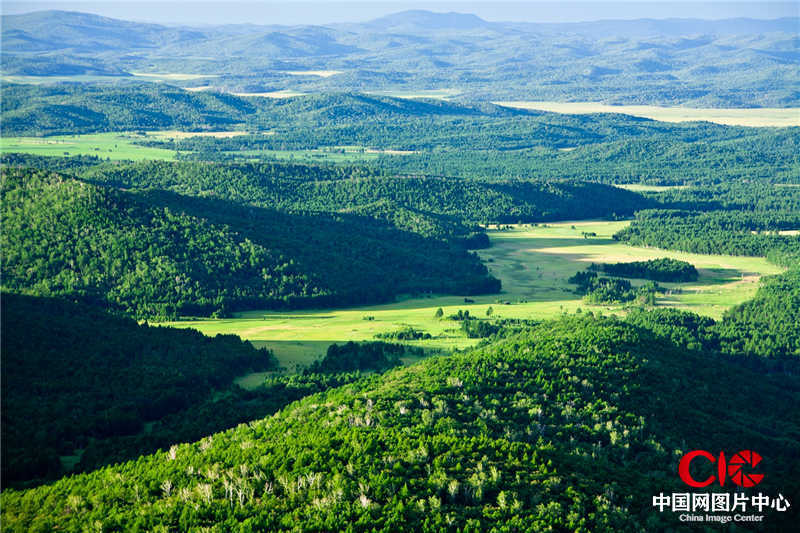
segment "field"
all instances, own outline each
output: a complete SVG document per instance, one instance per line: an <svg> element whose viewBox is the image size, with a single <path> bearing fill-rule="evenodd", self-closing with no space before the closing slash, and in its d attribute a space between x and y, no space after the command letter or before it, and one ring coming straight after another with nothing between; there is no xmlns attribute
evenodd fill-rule
<svg viewBox="0 0 800 533"><path fill-rule="evenodd" d="M306 70L302 71L283 71L283 73L294 76L314 76L326 78L338 74L340 74L344 71L334 70Z"/></svg>
<svg viewBox="0 0 800 533"><path fill-rule="evenodd" d="M304 96L306 93L299 92L287 89L275 91L267 92L236 92L231 94L236 96L247 97L255 97L278 98L289 98L299 96Z"/></svg>
<svg viewBox="0 0 800 533"><path fill-rule="evenodd" d="M192 81L202 79L219 77L219 74L200 74L178 73L133 72L132 70L131 74L136 77L140 77L160 81Z"/></svg>
<svg viewBox="0 0 800 533"><path fill-rule="evenodd" d="M590 306L581 301L566 279L592 262L618 262L670 257L690 262L698 268L700 279L692 283L661 283L673 293L659 296L656 304L681 308L719 319L727 308L752 298L757 288L760 276L778 273L782 270L761 258L692 254L629 246L612 240L611 235L629 223L583 221L531 226L524 225L489 232L493 247L478 252L494 275L503 280L502 294L471 297L474 302L466 303L463 296L410 297L394 303L356 308L284 312L254 311L239 314L229 319L209 319L172 322L170 326L195 328L208 335L235 333L259 345L273 349L284 367L288 369L306 365L325 352L328 345L335 342L373 340L376 333L393 332L408 325L431 334L433 339L408 343L434 350L448 350L473 346L478 340L466 338L455 321L438 319L433 315L440 306L446 317L462 309L477 317L485 317L488 308L493 307L492 317L542 319L578 312L625 313L623 305ZM596 237L584 237L583 233L596 233Z"/></svg>
<svg viewBox="0 0 800 533"><path fill-rule="evenodd" d="M462 90L451 88L444 88L440 89L420 90L411 91L405 90L365 91L365 93L380 96L386 96L396 98L416 99L423 98L429 98L446 100L462 93Z"/></svg>
<svg viewBox="0 0 800 533"><path fill-rule="evenodd" d="M113 160L143 160L148 159L175 160L175 151L138 145L134 142L144 140L148 137L159 140L178 140L194 136L225 138L249 134L245 131L217 131L185 132L172 130L146 132L145 136L130 132L41 137L12 137L0 138L0 152L5 153L25 153L47 156L59 156L92 155ZM305 150L260 150L236 151L235 155L242 157L269 158L291 161L346 163L376 160L380 154L402 156L415 152L395 150L376 150L358 146L335 146ZM268 135L273 132L257 132L261 135Z"/></svg>
<svg viewBox="0 0 800 533"><path fill-rule="evenodd" d="M568 114L613 113L618 113L668 122L706 121L720 124L759 127L779 127L800 126L800 108L758 108L736 109L697 108L646 106L642 105L611 105L589 102L577 102L571 103L551 102L500 101L493 103L507 107L537 110Z"/></svg>
<svg viewBox="0 0 800 533"><path fill-rule="evenodd" d="M657 185L637 184L613 184L617 187L635 192L662 192L671 189L683 189L689 186L683 185L679 185L661 186Z"/></svg>
<svg viewBox="0 0 800 533"><path fill-rule="evenodd" d="M174 160L174 151L158 148L144 147L132 143L137 140L142 140L141 136L128 133L100 133L98 134L70 135L43 137L10 137L0 138L0 149L2 153L19 152L45 156L62 156L91 155L114 160L138 160L151 159Z"/></svg>
<svg viewBox="0 0 800 533"><path fill-rule="evenodd" d="M178 140L193 137L202 137L229 138L248 134L251 132L243 131L206 131L192 132L173 130L164 130L160 131L151 131L144 133L147 135L159 139L169 139ZM271 132L259 132L259 134L271 134Z"/></svg>

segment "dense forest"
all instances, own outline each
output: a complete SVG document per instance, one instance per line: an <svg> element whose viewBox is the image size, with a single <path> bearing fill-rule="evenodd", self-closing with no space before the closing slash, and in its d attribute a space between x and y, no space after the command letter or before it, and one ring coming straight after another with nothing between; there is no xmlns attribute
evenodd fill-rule
<svg viewBox="0 0 800 533"><path fill-rule="evenodd" d="M38 298L3 292L2 297L2 448L3 484L42 477L56 477L65 473L58 456L70 456L94 441L141 433L146 426L206 401L217 391L229 387L235 377L248 372L275 368L278 364L272 354L232 335L208 338L195 331L141 325L130 319L113 316L95 307L52 298Z"/></svg>
<svg viewBox="0 0 800 533"><path fill-rule="evenodd" d="M726 211L695 212L682 210L644 210L637 213L631 225L616 234L613 238L640 246L650 246L696 253L753 256L765 256L780 264L788 265L797 261L800 256L800 235L796 234L800 226L800 211Z"/></svg>
<svg viewBox="0 0 800 533"><path fill-rule="evenodd" d="M654 305L655 301L655 292L663 292L663 289L654 282L650 282L638 287L633 287L630 281L616 277L601 277L592 269L578 272L569 278L569 282L577 285L576 293L583 295L585 301L596 304L609 303L623 303L635 301L640 304Z"/></svg>
<svg viewBox="0 0 800 533"><path fill-rule="evenodd" d="M85 158L48 158L20 155L8 155L3 160L7 166L34 166L73 173L88 181L129 189L166 189L185 195L221 198L263 207L293 212L309 211L360 214L388 222L401 229L418 233L423 236L455 241L466 238L479 229L474 224L530 222L586 218L607 218L630 215L639 210L659 205L637 193L597 183L558 181L546 182L519 180L488 182L450 178L412 178L379 176L360 166L334 167L285 163L195 163L154 161L135 163L104 162Z"/></svg>
<svg viewBox="0 0 800 533"><path fill-rule="evenodd" d="M763 374L727 357L684 348L641 328L615 320L586 317L547 323L470 353L435 358L297 402L277 415L162 452L23 492L3 491L3 526L10 531L81 530L89 523L108 530L183 529L213 527L239 531L308 529L369 531L407 529L481 531L493 525L503 531L532 529L641 531L683 528L673 513L653 513L652 496L681 490L676 461L687 451L696 448L727 449L732 441L741 448L758 450L782 476L767 476L759 488L767 493L797 494L800 384L795 375L783 372ZM792 515L769 510L762 530L786 530ZM714 380L695 369L714 368Z"/></svg>
<svg viewBox="0 0 800 533"><path fill-rule="evenodd" d="M736 354L756 354L763 357L778 358L789 356L800 357L800 279L800 260L795 259L792 269L785 274L767 279L757 292L755 298L731 309L727 312L719 326L720 342L724 352Z"/></svg>
<svg viewBox="0 0 800 533"><path fill-rule="evenodd" d="M421 355L421 349L384 342L331 344L324 357L300 373L272 374L261 388L246 391L233 384L234 379L252 371L277 370L277 361L271 353L231 335L208 338L194 331L150 326L109 314L95 307L63 300L2 293L3 428L2 443L3 487L33 485L56 479L70 472L89 471L202 437L275 412L294 400L364 378L362 372L384 371L400 364L401 355Z"/></svg>
<svg viewBox="0 0 800 533"><path fill-rule="evenodd" d="M216 161L270 159L274 152L352 146L379 152L376 161L363 163L378 173L494 179L564 179L598 181L606 183L710 184L742 180L792 183L800 171L800 128L752 128L714 124L706 122L668 123L616 114L566 115L506 108L491 104L461 104L431 100L410 100L354 93L320 94L284 99L242 97L212 92L187 92L176 87L154 85L123 87L59 85L47 86L11 85L2 104L5 135L44 135L115 131L137 131L175 129L197 131L238 129L252 134L223 138L195 136L177 140L158 140L142 136L141 144L175 150L181 159ZM403 155L380 152L401 151Z"/></svg>
<svg viewBox="0 0 800 533"><path fill-rule="evenodd" d="M4 270L2 287L41 296L66 295L127 312L138 317L173 317L180 314L223 315L235 309L323 306L385 301L398 294L432 291L469 294L499 291L499 281L489 276L477 257L459 247L387 226L373 219L351 215L299 215L207 198L183 196L161 191L128 192L90 184L60 174L3 167Z"/></svg>

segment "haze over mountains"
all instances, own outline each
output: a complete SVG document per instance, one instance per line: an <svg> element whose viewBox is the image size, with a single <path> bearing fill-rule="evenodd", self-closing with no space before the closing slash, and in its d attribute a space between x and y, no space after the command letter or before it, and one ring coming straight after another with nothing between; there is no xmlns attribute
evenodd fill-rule
<svg viewBox="0 0 800 533"><path fill-rule="evenodd" d="M593 101L726 107L767 106L785 107L798 105L800 50L797 18L704 20L694 19L652 19L566 23L490 22L470 14L415 11L394 14L363 23L316 26L230 25L194 28L131 22L74 12L46 11L2 17L3 76L99 76L117 81L156 73L186 87L200 87L237 92L301 91L442 91L469 100L520 100Z"/></svg>

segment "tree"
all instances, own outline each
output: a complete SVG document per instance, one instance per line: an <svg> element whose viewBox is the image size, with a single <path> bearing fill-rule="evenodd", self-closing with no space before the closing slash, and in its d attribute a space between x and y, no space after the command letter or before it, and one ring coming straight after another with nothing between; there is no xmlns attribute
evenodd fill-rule
<svg viewBox="0 0 800 533"><path fill-rule="evenodd" d="M443 310L440 306L435 313L435 318L441 318L443 315Z"/></svg>

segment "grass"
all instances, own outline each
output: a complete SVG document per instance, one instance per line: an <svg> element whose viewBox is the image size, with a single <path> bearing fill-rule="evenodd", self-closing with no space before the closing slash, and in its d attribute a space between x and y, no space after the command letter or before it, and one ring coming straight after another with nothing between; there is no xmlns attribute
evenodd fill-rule
<svg viewBox="0 0 800 533"><path fill-rule="evenodd" d="M216 78L220 76L219 74L199 74L177 73L158 73L136 72L131 71L131 74L136 77L141 77L154 80L163 81L191 81L209 78Z"/></svg>
<svg viewBox="0 0 800 533"><path fill-rule="evenodd" d="M610 113L619 113L669 122L706 121L720 124L759 127L781 127L800 126L800 108L758 108L736 109L702 108L666 107L639 105L609 105L591 102L545 102L506 101L493 103L501 106L569 114Z"/></svg>
<svg viewBox="0 0 800 533"><path fill-rule="evenodd" d="M410 99L429 98L446 100L461 94L461 90L453 88L440 88L442 89L418 90L413 91L401 90L368 91L364 93L374 95Z"/></svg>
<svg viewBox="0 0 800 533"><path fill-rule="evenodd" d="M283 90L264 92L237 92L232 94L236 96L247 97L255 97L278 98L290 98L298 96L303 96L307 94L307 93L300 92L288 89Z"/></svg>
<svg viewBox="0 0 800 533"><path fill-rule="evenodd" d="M61 156L92 155L113 160L174 160L176 151L142 146L133 143L150 138L161 140L177 140L196 136L225 138L249 134L245 131L214 131L186 132L174 130L145 132L146 137L132 132L72 135L40 137L12 137L0 138L0 152L5 153L27 153L46 156ZM344 163L352 163L375 160L381 155L403 156L414 152L395 150L376 150L358 146L338 146L301 150L259 150L237 151L231 153L239 157L251 157L256 159L271 158L290 161ZM273 132L258 132L262 135L269 135Z"/></svg>
<svg viewBox="0 0 800 533"><path fill-rule="evenodd" d="M98 134L70 135L42 137L10 137L0 138L0 151L4 153L19 152L45 156L62 156L91 155L114 160L137 160L150 159L173 160L176 152L170 150L140 146L133 143L143 137L129 133L100 133Z"/></svg>
<svg viewBox="0 0 800 533"><path fill-rule="evenodd" d="M614 186L631 191L636 192L662 192L671 189L681 189L688 188L688 186L684 185L661 186L657 185L637 184L614 184Z"/></svg>
<svg viewBox="0 0 800 533"><path fill-rule="evenodd" d="M304 70L300 71L283 71L283 73L294 76L313 76L326 78L334 75L343 73L343 71L335 70Z"/></svg>
<svg viewBox="0 0 800 533"><path fill-rule="evenodd" d="M566 279L592 262L618 262L670 257L690 262L699 269L699 280L691 283L661 283L673 293L659 296L657 304L685 309L719 319L727 308L753 298L760 276L779 273L782 269L761 258L692 254L629 246L610 239L613 234L630 222L580 221L531 226L515 226L507 230L493 230L489 232L493 247L478 252L494 275L503 280L502 294L469 297L475 303L465 303L464 296L444 295L428 297L407 297L393 303L353 308L283 312L255 311L241 313L232 318L171 322L170 326L195 328L208 335L233 333L273 350L283 367L292 370L298 365L305 366L323 354L331 343L373 340L376 333L392 332L408 326L430 333L434 339L407 343L443 351L472 347L478 340L465 338L456 321L435 319L435 311L441 306L446 317L464 308L474 316L485 317L488 308L493 307L493 317L508 318L546 319L581 310L605 313L625 313L623 305L589 306L572 292L574 288ZM584 238L582 233L597 233L596 237Z"/></svg>

